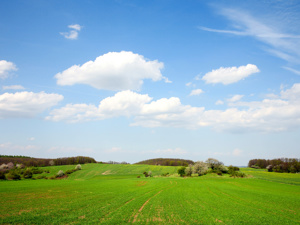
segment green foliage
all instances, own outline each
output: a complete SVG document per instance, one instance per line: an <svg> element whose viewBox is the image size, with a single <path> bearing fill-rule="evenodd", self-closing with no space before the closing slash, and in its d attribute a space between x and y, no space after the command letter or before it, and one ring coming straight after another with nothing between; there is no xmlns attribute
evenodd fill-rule
<svg viewBox="0 0 300 225"><path fill-rule="evenodd" d="M60 169L56 176L59 177L61 177L65 175L65 173L61 170Z"/></svg>
<svg viewBox="0 0 300 225"><path fill-rule="evenodd" d="M11 169L7 175L7 179L14 180L20 180L21 178L20 174L18 173L16 172L18 171L12 170Z"/></svg>
<svg viewBox="0 0 300 225"><path fill-rule="evenodd" d="M146 160L136 163L137 164L153 165L168 166L188 166L189 164L193 164L195 163L191 160L182 159L168 158L157 158L153 159L150 159Z"/></svg>
<svg viewBox="0 0 300 225"><path fill-rule="evenodd" d="M191 164L189 166L185 168L185 172L186 176L191 176L193 172L193 168Z"/></svg>
<svg viewBox="0 0 300 225"><path fill-rule="evenodd" d="M158 177L154 179L135 178L144 171L152 171L153 175L168 173L172 174L176 173L178 168L172 167L141 165L124 165L88 164L83 166L83 170L72 174L67 180L40 180L30 181L14 182L0 181L0 197L0 224L119 224L131 223L138 224L299 224L299 218L300 198L299 194L300 174L282 173L269 173L264 170L256 170L249 168L241 168L240 171L252 175L252 178L234 179L224 174L222 178L210 173L205 176L182 179L173 176L169 177ZM71 166L61 166L49 167L50 174L56 174L58 170L66 171L75 167ZM107 175L101 175L106 171L112 171Z"/></svg>
<svg viewBox="0 0 300 225"><path fill-rule="evenodd" d="M199 161L195 163L194 166L193 170L195 171L193 171L196 175L197 173L199 177L200 176L207 174L208 170L208 166L207 163L206 163L202 161Z"/></svg>
<svg viewBox="0 0 300 225"><path fill-rule="evenodd" d="M6 180L5 172L4 171L0 171L0 180Z"/></svg>
<svg viewBox="0 0 300 225"><path fill-rule="evenodd" d="M23 177L26 179L28 179L32 178L33 175L32 170L31 168L26 168L23 174Z"/></svg>
<svg viewBox="0 0 300 225"><path fill-rule="evenodd" d="M49 178L45 175L39 175L35 178L38 179L47 179Z"/></svg>
<svg viewBox="0 0 300 225"><path fill-rule="evenodd" d="M185 174L185 171L186 167L183 166L178 169L178 173L182 178Z"/></svg>
<svg viewBox="0 0 300 225"><path fill-rule="evenodd" d="M148 177L148 175L149 177L148 172L145 171L143 174L146 176L144 177Z"/></svg>

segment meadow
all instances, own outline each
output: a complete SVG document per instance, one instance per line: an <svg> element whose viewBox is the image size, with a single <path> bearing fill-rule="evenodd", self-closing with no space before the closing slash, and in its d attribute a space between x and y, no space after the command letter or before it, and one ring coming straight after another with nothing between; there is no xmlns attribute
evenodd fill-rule
<svg viewBox="0 0 300 225"><path fill-rule="evenodd" d="M241 170L250 176L246 178L232 178L227 175L219 176L215 174L208 174L204 176L184 178L173 175L168 177L158 176L164 173L176 174L178 167L142 165L84 164L82 169L71 174L67 179L53 180L34 180L0 181L0 224L124 224L128 223L139 224L300 224L300 174L269 173L264 170L259 170L247 168ZM46 167L50 170L49 177L55 174L60 170L74 169L74 165ZM143 177L143 171L152 171L153 177Z"/></svg>

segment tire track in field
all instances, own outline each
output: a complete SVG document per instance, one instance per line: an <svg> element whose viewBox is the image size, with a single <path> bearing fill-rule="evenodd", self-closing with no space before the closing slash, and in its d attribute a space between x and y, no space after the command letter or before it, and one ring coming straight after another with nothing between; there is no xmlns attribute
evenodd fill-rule
<svg viewBox="0 0 300 225"><path fill-rule="evenodd" d="M132 223L135 223L137 220L138 215L142 212L143 208L147 205L150 200L161 193L163 191L165 191L162 189L151 197L143 204L135 215L133 220ZM172 185L165 189L166 190L167 190L174 187L176 184L177 186L177 180L176 182L175 180L173 185L171 181L170 182L171 184ZM130 222L130 218L129 221L127 222Z"/></svg>
<svg viewBox="0 0 300 225"><path fill-rule="evenodd" d="M135 223L138 216L148 202L154 197L161 193L163 190L161 190L147 200L141 207L138 211L134 217L133 223Z"/></svg>

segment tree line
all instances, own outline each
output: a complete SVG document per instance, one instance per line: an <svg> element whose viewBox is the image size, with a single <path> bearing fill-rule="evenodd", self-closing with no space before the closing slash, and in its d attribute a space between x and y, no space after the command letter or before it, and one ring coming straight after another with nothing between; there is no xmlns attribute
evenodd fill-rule
<svg viewBox="0 0 300 225"><path fill-rule="evenodd" d="M25 166L26 167L42 167L46 166L63 165L72 165L79 164L92 163L96 163L96 161L94 158L83 156L72 157L68 157L52 159L35 158L27 157L19 157L15 156L11 157L1 155L0 158L0 165L11 163L14 165L21 164Z"/></svg>
<svg viewBox="0 0 300 225"><path fill-rule="evenodd" d="M300 172L300 159L294 158L279 158L275 159L253 159L249 161L248 166L248 167L260 169L258 168L267 169L268 169L269 172L280 172L295 173Z"/></svg>
<svg viewBox="0 0 300 225"><path fill-rule="evenodd" d="M165 166L188 166L190 164L194 164L194 161L190 160L183 159L169 158L153 158L155 159L150 159L142 161L135 163L136 164L156 165Z"/></svg>

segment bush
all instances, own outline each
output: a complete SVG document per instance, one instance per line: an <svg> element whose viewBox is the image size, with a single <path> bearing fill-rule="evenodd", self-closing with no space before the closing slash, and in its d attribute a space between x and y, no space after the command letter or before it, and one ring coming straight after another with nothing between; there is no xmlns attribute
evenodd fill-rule
<svg viewBox="0 0 300 225"><path fill-rule="evenodd" d="M15 171L11 170L7 175L7 178L11 180L20 180L21 178L21 176Z"/></svg>
<svg viewBox="0 0 300 225"><path fill-rule="evenodd" d="M190 164L189 166L185 168L185 173L187 176L191 176L193 172L192 165Z"/></svg>
<svg viewBox="0 0 300 225"><path fill-rule="evenodd" d="M33 167L32 169L32 173L35 174L42 174L44 171L43 170L36 167Z"/></svg>
<svg viewBox="0 0 300 225"><path fill-rule="evenodd" d="M148 177L149 176L147 172L142 173L146 176L144 177Z"/></svg>
<svg viewBox="0 0 300 225"><path fill-rule="evenodd" d="M61 177L65 175L65 173L61 170L57 173L57 177Z"/></svg>
<svg viewBox="0 0 300 225"><path fill-rule="evenodd" d="M140 176L137 176L137 178L140 178Z"/></svg>
<svg viewBox="0 0 300 225"><path fill-rule="evenodd" d="M152 176L152 171L149 171L148 174L151 178Z"/></svg>
<svg viewBox="0 0 300 225"><path fill-rule="evenodd" d="M187 169L183 166L178 169L178 173L182 178L185 174L185 169Z"/></svg>
<svg viewBox="0 0 300 225"><path fill-rule="evenodd" d="M167 173L163 173L162 176L168 176L169 175L168 171Z"/></svg>
<svg viewBox="0 0 300 225"><path fill-rule="evenodd" d="M230 176L231 177L235 177L233 178L238 177L242 177L240 178L246 177L246 174L238 171L234 171Z"/></svg>
<svg viewBox="0 0 300 225"><path fill-rule="evenodd" d="M81 170L82 168L80 164L79 164L77 165L76 165L75 169L77 170Z"/></svg>
<svg viewBox="0 0 300 225"><path fill-rule="evenodd" d="M2 171L0 171L0 180L6 180L6 177L4 172Z"/></svg>
<svg viewBox="0 0 300 225"><path fill-rule="evenodd" d="M23 176L25 179L29 179L33 177L32 176L33 174L31 169L29 168L28 168L24 171Z"/></svg>
<svg viewBox="0 0 300 225"><path fill-rule="evenodd" d="M207 174L208 170L208 165L202 161L199 161L195 163L194 168L194 173L198 174L198 176L201 176Z"/></svg>
<svg viewBox="0 0 300 225"><path fill-rule="evenodd" d="M39 175L35 178L38 179L48 179L46 175Z"/></svg>

